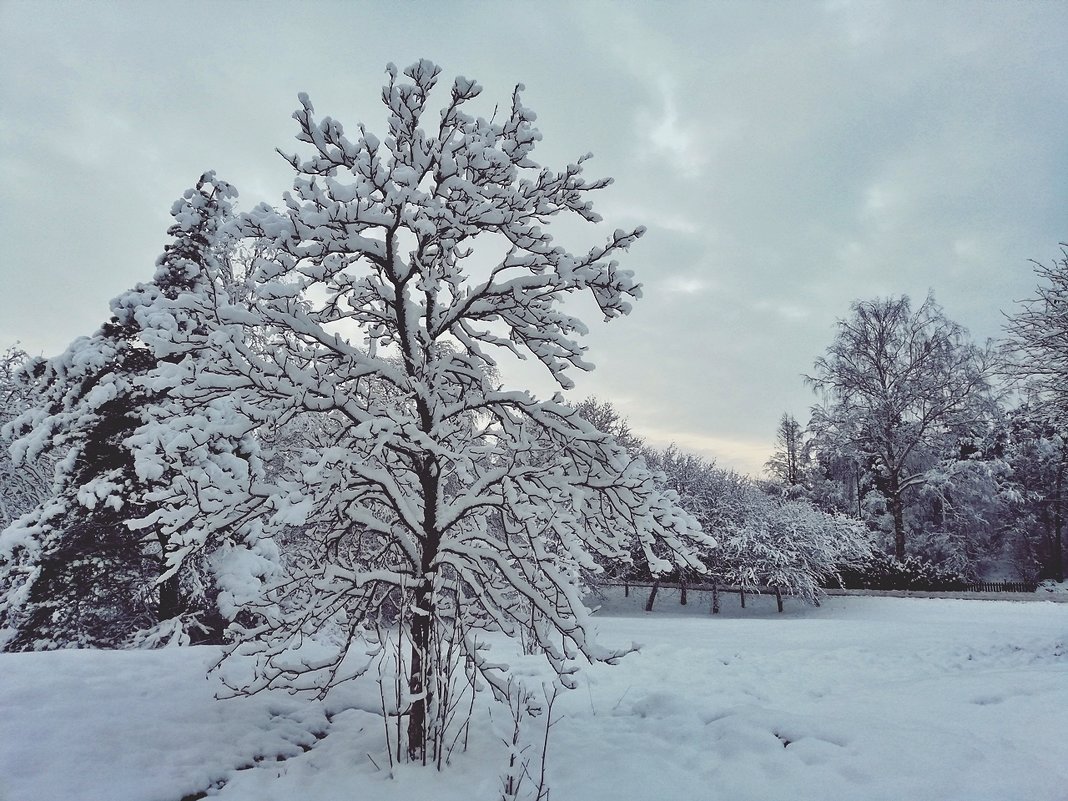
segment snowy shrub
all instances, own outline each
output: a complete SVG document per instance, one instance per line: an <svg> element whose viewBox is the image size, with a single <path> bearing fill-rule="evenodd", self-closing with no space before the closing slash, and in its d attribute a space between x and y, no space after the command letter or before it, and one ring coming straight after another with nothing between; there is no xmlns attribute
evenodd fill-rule
<svg viewBox="0 0 1068 801"><path fill-rule="evenodd" d="M818 602L823 586L845 567L861 564L871 554L871 537L863 523L841 515L824 513L807 500L792 498L771 484L770 493L748 478L716 467L711 463L671 447L663 451L647 451L647 462L661 471L668 486L677 493L684 508L696 517L706 532L715 536L719 547L706 549L704 559L710 572L703 578L757 592L769 589L780 595L793 595L810 602ZM628 566L620 578L629 581L649 581L657 578L639 565ZM678 568L660 579L684 584L694 578Z"/></svg>
<svg viewBox="0 0 1068 801"><path fill-rule="evenodd" d="M932 591L954 591L966 589L970 581L958 572L944 568L915 557L908 557L901 561L886 553L875 553L864 563L858 566L843 567L840 571L841 586L846 589L903 590Z"/></svg>

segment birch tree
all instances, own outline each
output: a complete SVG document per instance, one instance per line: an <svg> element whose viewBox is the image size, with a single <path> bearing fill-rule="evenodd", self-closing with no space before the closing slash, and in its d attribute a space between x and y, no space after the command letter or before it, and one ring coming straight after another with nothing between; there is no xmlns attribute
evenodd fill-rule
<svg viewBox="0 0 1068 801"><path fill-rule="evenodd" d="M1045 440L1045 462L1051 466L1051 476L1037 492L1042 499L1041 517L1048 541L1052 575L1059 580L1065 579L1064 530L1068 511L1068 245L1062 244L1061 258L1048 265L1035 262L1036 274L1039 280L1034 296L1023 301L1018 309L1007 319L1003 366L1009 375L1023 382L1032 400L1029 413L1035 428L1046 428L1047 432L1039 439Z"/></svg>
<svg viewBox="0 0 1068 801"><path fill-rule="evenodd" d="M1021 302L1019 308L1007 318L1004 369L1010 374L1025 381L1032 393L1037 393L1043 403L1055 409L1064 426L1068 428L1068 245L1063 245L1061 258L1048 265L1034 262L1036 275L1039 280L1034 296Z"/></svg>
<svg viewBox="0 0 1068 801"><path fill-rule="evenodd" d="M906 550L905 510L912 490L928 482L930 468L945 449L947 437L970 437L989 417L989 380L994 370L990 351L972 344L964 328L947 318L931 295L914 311L907 296L854 302L850 317L837 322L837 336L806 381L821 395L810 424L819 439L834 443L836 451L856 453L858 461L871 463L880 490L886 498L892 520L895 556L903 560Z"/></svg>

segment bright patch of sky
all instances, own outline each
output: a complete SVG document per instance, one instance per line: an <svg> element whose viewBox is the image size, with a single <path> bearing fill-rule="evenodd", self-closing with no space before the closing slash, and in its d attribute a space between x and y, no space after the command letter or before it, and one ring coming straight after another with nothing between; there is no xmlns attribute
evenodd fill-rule
<svg viewBox="0 0 1068 801"><path fill-rule="evenodd" d="M278 201L292 178L273 148L293 149L295 95L306 90L321 113L381 132L384 119L378 96L387 61L405 65L423 56L482 83L485 115L521 81L545 138L535 155L554 168L592 150L589 174L616 177L599 206L607 229L644 224L650 229L625 260L646 285L631 317L605 326L582 306L595 373L580 377L574 393L618 401L638 432L714 457L723 465L757 473L772 450L776 423L785 410L805 421L813 397L800 378L831 341L834 323L856 298L933 292L948 313L980 339L1000 334L1003 312L1034 288L1029 259L1050 261L1065 238L1068 201L1068 72L1059 69L1061 41L1053 32L1068 29L1068 6L1062 3L688 3L542 3L485 4L303 3L218 4L205 2L80 4L9 1L0 6L0 27L10 33L0 54L0 238L0 347L19 339L30 352L53 354L106 319L108 299L149 276L164 242L170 203L207 168L241 189L241 206ZM526 364L503 378L547 392L552 388ZM559 238L581 250L591 239L579 226L564 225Z"/></svg>

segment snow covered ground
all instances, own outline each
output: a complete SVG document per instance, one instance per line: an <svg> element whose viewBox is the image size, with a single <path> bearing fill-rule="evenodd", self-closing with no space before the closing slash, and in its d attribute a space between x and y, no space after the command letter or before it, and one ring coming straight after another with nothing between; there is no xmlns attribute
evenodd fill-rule
<svg viewBox="0 0 1068 801"><path fill-rule="evenodd" d="M606 643L640 642L644 647L617 667L599 666L583 671L579 687L557 701L548 758L551 801L734 801L783 799L1061 801L1068 796L1068 604L845 597L829 598L819 610L788 602L786 615L776 615L773 599L752 599L743 613L735 596L724 597L725 615L710 618L706 598L695 592L686 608L664 590L652 615L639 611L645 594L606 598L596 618ZM322 703L277 694L215 702L216 681L203 675L217 653L211 647L151 652L66 652L0 655L0 798L4 801L178 801L211 787L209 796L236 801L371 799L378 801L473 801L497 798L507 755L497 736L507 722L479 711L470 749L443 772L405 766L390 780L385 769L377 695L357 687L343 688Z"/></svg>

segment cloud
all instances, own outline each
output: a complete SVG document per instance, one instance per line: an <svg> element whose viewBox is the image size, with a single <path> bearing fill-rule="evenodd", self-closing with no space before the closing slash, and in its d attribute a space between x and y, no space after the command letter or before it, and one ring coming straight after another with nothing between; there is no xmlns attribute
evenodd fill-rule
<svg viewBox="0 0 1068 801"><path fill-rule="evenodd" d="M728 127L717 129L709 126L706 119L704 126L700 124L700 115L687 115L685 122L679 113L674 80L666 77L658 82L658 107L652 109L647 107L640 110L637 117L638 138L645 156L660 157L678 176L692 180L702 179L705 168L723 142L731 134ZM692 98L688 98L688 103L692 103Z"/></svg>
<svg viewBox="0 0 1068 801"><path fill-rule="evenodd" d="M663 289L668 292L690 295L704 292L711 288L711 284L707 281L703 279L691 276L673 276L665 281L663 285Z"/></svg>
<svg viewBox="0 0 1068 801"><path fill-rule="evenodd" d="M773 449L768 442L718 435L711 435L702 432L645 427L638 432L651 445L661 448L673 444L686 451L694 453L710 461L714 461L718 467L730 469L756 477L763 471L763 465L770 458Z"/></svg>
<svg viewBox="0 0 1068 801"><path fill-rule="evenodd" d="M760 312L770 312L785 320L795 321L805 319L809 317L811 313L810 309L796 304L766 299L755 302L753 305L754 310Z"/></svg>
<svg viewBox="0 0 1068 801"><path fill-rule="evenodd" d="M639 223L649 228L658 228L671 233L693 235L703 231L707 235L707 228L703 228L695 219L679 209L661 208L657 209L648 204L638 204L631 202L624 204L609 200L598 202L597 209L604 217L619 225L634 223Z"/></svg>

